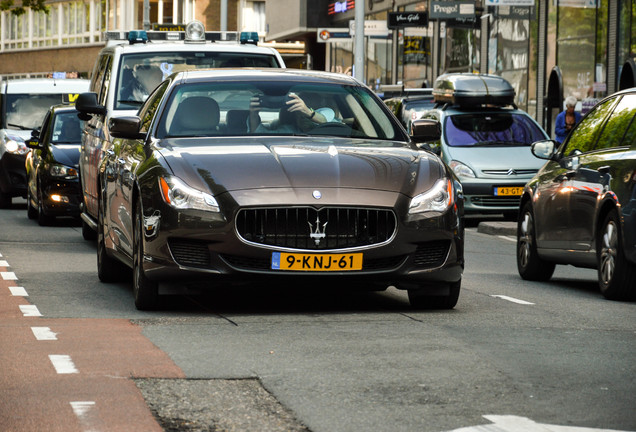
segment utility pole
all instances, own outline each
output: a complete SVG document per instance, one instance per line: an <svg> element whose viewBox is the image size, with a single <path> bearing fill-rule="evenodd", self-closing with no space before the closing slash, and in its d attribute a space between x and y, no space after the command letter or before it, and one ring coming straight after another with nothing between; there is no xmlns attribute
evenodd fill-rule
<svg viewBox="0 0 636 432"><path fill-rule="evenodd" d="M150 7L149 0L144 0L143 7L143 27L146 31L150 30L150 18L149 20Z"/></svg>
<svg viewBox="0 0 636 432"><path fill-rule="evenodd" d="M355 22L354 59L354 77L360 81L365 83L365 60L364 41L365 43L364 29L365 1L359 1L361 0L355 2Z"/></svg>
<svg viewBox="0 0 636 432"><path fill-rule="evenodd" d="M227 31L227 7L228 5L227 0L221 0L220 21L220 30L224 32Z"/></svg>

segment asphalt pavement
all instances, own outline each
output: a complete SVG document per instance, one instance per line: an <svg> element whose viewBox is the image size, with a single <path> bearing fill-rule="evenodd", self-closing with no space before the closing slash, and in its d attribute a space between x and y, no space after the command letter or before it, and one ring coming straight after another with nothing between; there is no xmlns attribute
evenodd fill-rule
<svg viewBox="0 0 636 432"><path fill-rule="evenodd" d="M484 234L512 236L516 236L517 222L511 221L483 221L478 223L477 231Z"/></svg>

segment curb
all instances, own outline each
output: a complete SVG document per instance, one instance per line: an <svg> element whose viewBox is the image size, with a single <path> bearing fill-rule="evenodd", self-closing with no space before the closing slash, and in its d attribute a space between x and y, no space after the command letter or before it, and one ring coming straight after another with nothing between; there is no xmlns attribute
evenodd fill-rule
<svg viewBox="0 0 636 432"><path fill-rule="evenodd" d="M517 222L481 222L478 224L477 231L480 233L495 235L499 235L516 236L517 232Z"/></svg>

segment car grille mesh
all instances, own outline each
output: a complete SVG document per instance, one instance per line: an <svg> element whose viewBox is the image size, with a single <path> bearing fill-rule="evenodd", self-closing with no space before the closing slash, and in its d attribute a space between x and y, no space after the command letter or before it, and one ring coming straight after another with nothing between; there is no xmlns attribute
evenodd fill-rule
<svg viewBox="0 0 636 432"><path fill-rule="evenodd" d="M536 169L509 169L507 170L482 170L482 174L483 173L487 175L502 176L532 176L539 171Z"/></svg>
<svg viewBox="0 0 636 432"><path fill-rule="evenodd" d="M293 249L320 250L339 249L374 245L386 242L392 237L396 228L396 219L392 211L381 209L349 208L324 208L317 210L311 207L289 208L242 209L237 216L236 227L241 238L249 242L266 245Z"/></svg>
<svg viewBox="0 0 636 432"><path fill-rule="evenodd" d="M169 248L176 262L181 265L195 267L209 267L210 263L210 252L207 243L188 240L174 239L169 239Z"/></svg>
<svg viewBox="0 0 636 432"><path fill-rule="evenodd" d="M434 268L443 265L446 260L450 247L450 241L446 240L439 240L441 241L426 242L418 245L414 258L414 264L419 267Z"/></svg>

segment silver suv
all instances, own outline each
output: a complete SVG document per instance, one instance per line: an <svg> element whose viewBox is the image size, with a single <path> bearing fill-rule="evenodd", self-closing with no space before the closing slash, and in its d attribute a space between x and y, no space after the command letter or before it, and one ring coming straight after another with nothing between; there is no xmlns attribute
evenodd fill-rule
<svg viewBox="0 0 636 432"><path fill-rule="evenodd" d="M194 21L187 25L185 32L154 32L136 31L107 33L108 43L98 56L92 74L89 93L80 94L76 106L82 119L86 121L82 141L80 161L80 175L83 194L82 215L82 233L85 239L95 239L100 206L101 186L98 182L99 168L105 155L109 154L112 141L108 129L108 122L111 117L134 115L156 86L171 74L185 70L230 67L284 68L285 64L279 53L272 48L258 47L255 34L230 32L205 32L200 22Z"/></svg>

